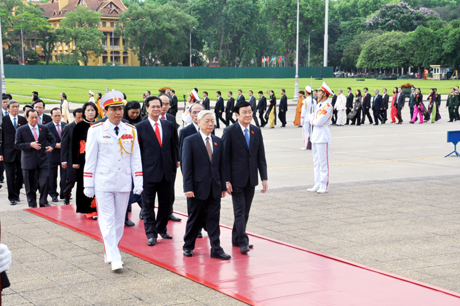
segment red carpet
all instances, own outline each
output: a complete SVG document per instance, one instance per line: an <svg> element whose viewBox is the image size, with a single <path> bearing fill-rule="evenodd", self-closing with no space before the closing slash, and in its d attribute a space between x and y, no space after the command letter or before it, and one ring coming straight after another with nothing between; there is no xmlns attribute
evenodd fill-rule
<svg viewBox="0 0 460 306"><path fill-rule="evenodd" d="M389 305L460 305L460 294L373 269L351 262L256 235L250 235L250 242L256 247L247 255L240 254L239 249L231 246L231 229L225 226L221 226L221 242L225 251L233 257L230 261L224 261L210 258L209 253L210 249L207 237L197 240L193 258L187 258L182 255L183 236L185 231L186 217L182 216L182 222L169 222L168 231L175 239L163 241L160 237L155 247L147 247L142 221L139 225L138 210L134 210L132 219L137 225L132 228L125 228L125 233L119 248L124 251L242 301L254 305L364 305L368 306ZM99 229L96 221L90 220L76 213L73 205L32 209L28 211L93 238L101 241ZM103 248L101 244L101 265Z"/></svg>

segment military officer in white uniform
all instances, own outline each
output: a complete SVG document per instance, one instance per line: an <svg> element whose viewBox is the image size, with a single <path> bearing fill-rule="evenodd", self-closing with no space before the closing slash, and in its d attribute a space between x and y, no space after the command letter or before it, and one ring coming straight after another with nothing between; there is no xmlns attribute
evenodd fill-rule
<svg viewBox="0 0 460 306"><path fill-rule="evenodd" d="M312 90L310 86L306 86L305 90L306 96L304 100L301 115L301 125L303 129L304 146L301 150L305 150L307 149L308 141L309 136L310 138L311 128L311 120L315 114L316 110L316 104L314 100L312 99L311 94Z"/></svg>
<svg viewBox="0 0 460 306"><path fill-rule="evenodd" d="M329 96L334 94L324 81L318 92L318 102L314 118L310 121L313 127L313 131L311 137L314 166L314 171L315 185L307 191L321 193L327 193L329 186L329 160L330 150L329 145L331 141L331 136L329 128L330 121L332 117L332 113L333 109L331 104L328 99Z"/></svg>
<svg viewBox="0 0 460 306"><path fill-rule="evenodd" d="M113 271L121 270L123 266L118 245L123 235L125 216L132 184L134 182L133 192L140 195L143 190L143 177L141 159L137 135L135 127L122 122L123 112L123 93L116 91L111 91L103 96L100 102L101 108L106 110L108 120L92 126L88 132L86 150L86 161L84 171L84 194L90 197L96 196L98 215L98 220L105 247L105 261L111 265Z"/></svg>

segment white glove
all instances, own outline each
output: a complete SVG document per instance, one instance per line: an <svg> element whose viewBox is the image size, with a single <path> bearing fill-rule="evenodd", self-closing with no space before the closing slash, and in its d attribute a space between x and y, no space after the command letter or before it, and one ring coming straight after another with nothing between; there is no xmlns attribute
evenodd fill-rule
<svg viewBox="0 0 460 306"><path fill-rule="evenodd" d="M143 187L137 187L135 186L133 190L133 193L137 195L141 195L143 191Z"/></svg>
<svg viewBox="0 0 460 306"><path fill-rule="evenodd" d="M5 244L0 244L0 273L5 271L9 270L11 264L12 258L11 253L8 248Z"/></svg>
<svg viewBox="0 0 460 306"><path fill-rule="evenodd" d="M86 197L91 198L93 198L95 194L95 192L93 187L85 187L83 191Z"/></svg>

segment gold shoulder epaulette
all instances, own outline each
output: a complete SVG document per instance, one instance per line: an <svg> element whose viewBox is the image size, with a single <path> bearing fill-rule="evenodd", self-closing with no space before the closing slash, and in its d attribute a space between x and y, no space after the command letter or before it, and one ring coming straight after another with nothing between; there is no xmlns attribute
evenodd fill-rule
<svg viewBox="0 0 460 306"><path fill-rule="evenodd" d="M92 128L100 126L105 122L101 122L96 124L95 124L91 126Z"/></svg>
<svg viewBox="0 0 460 306"><path fill-rule="evenodd" d="M129 123L125 123L126 125L134 129L135 129L137 128L133 125Z"/></svg>

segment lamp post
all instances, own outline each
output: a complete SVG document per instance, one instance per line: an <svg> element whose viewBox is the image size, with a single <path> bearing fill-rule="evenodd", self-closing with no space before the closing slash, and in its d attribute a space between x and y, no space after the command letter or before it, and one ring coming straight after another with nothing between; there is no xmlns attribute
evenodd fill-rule
<svg viewBox="0 0 460 306"><path fill-rule="evenodd" d="M24 48L23 37L23 33L22 22L25 20L23 19L22 18L21 27L21 39L22 55L22 63L24 66Z"/></svg>
<svg viewBox="0 0 460 306"><path fill-rule="evenodd" d="M328 63L328 12L329 0L326 0L325 15L325 25L324 44L324 67L327 67Z"/></svg>
<svg viewBox="0 0 460 306"><path fill-rule="evenodd" d="M310 67L310 40L311 32L315 32L314 31L315 30L310 31L309 35L308 44L308 67Z"/></svg>
<svg viewBox="0 0 460 306"><path fill-rule="evenodd" d="M114 43L114 31L112 31L112 43L111 47L112 51L111 50L112 54L112 66L115 66L115 58Z"/></svg>
<svg viewBox="0 0 460 306"><path fill-rule="evenodd" d="M190 30L190 67L192 67L192 29L197 29L194 27L193 26Z"/></svg>
<svg viewBox="0 0 460 306"><path fill-rule="evenodd" d="M1 87L2 93L6 93L7 92L6 89L5 78L4 74L3 57L3 50L2 46L3 46L2 40L1 29L1 18L0 21L0 71L1 83Z"/></svg>
<svg viewBox="0 0 460 306"><path fill-rule="evenodd" d="M298 69L299 65L299 4L300 0L297 0L297 24L296 43L296 66L295 85L294 100L297 101L298 101L299 97L298 95L299 89Z"/></svg>

